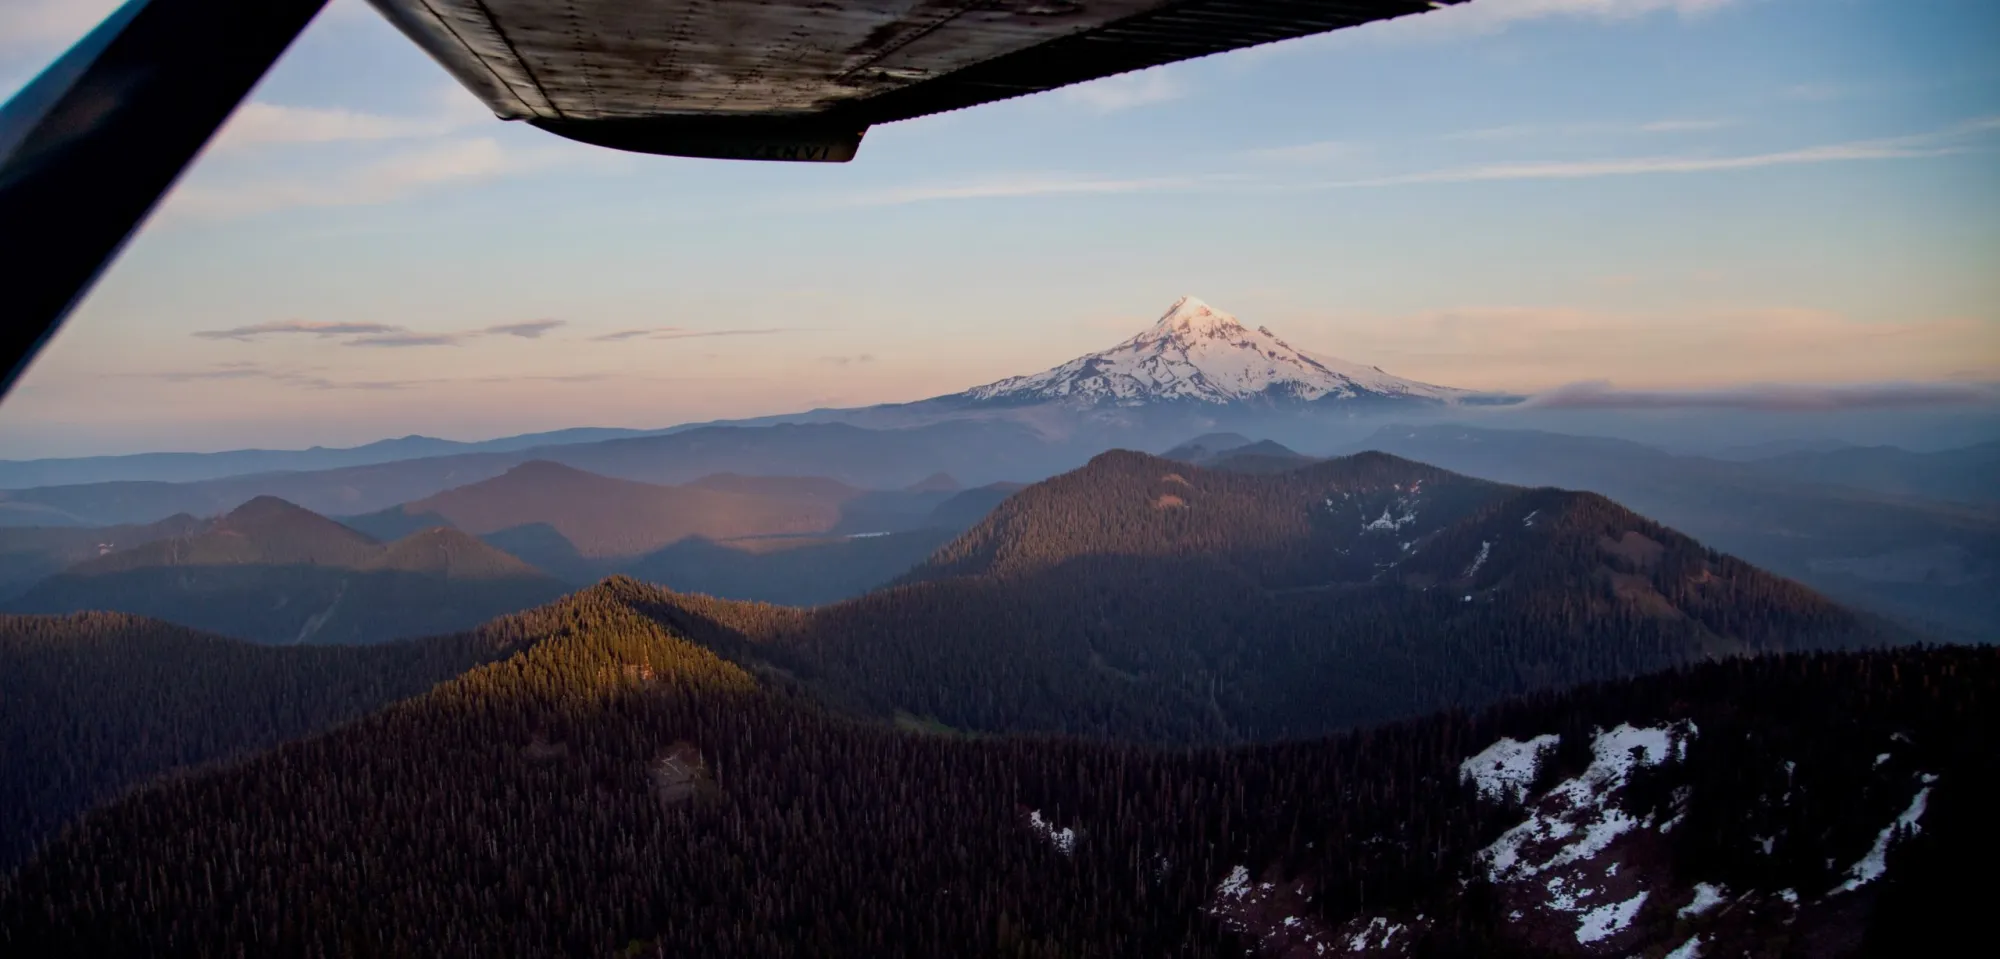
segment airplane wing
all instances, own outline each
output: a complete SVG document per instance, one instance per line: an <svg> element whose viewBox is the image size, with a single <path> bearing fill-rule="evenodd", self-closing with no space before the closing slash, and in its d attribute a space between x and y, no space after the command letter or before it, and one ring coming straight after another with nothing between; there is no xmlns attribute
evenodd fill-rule
<svg viewBox="0 0 2000 959"><path fill-rule="evenodd" d="M376 7L503 118L522 120L565 137L621 150L717 158L841 162L852 159L868 127L1048 90L1138 69L1424 11L1460 0L712 0L370 0Z"/></svg>
<svg viewBox="0 0 2000 959"><path fill-rule="evenodd" d="M1143 68L1428 10L1464 0L369 0L503 118L521 120L568 138L628 151L716 158L840 162L852 159L868 127L1033 93ZM0 396L5 393L188 163L327 0L127 0L124 6L0 108L0 283L9 307L0 314Z"/></svg>

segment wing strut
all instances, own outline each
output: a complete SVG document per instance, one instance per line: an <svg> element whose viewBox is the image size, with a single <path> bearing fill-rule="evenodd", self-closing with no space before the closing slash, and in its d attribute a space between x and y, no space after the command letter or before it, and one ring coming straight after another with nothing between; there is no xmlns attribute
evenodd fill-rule
<svg viewBox="0 0 2000 959"><path fill-rule="evenodd" d="M327 0L131 0L0 108L0 368L2 397L146 216L254 85L325 4Z"/></svg>

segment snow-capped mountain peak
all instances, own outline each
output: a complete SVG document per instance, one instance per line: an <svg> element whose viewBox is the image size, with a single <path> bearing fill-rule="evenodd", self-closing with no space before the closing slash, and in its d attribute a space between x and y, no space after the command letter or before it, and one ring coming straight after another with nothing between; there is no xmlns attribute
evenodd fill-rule
<svg viewBox="0 0 2000 959"><path fill-rule="evenodd" d="M1222 334L1244 330L1242 324L1232 315L1216 309L1205 302L1193 296L1183 296L1159 319L1150 332L1153 337L1183 335L1200 336Z"/></svg>
<svg viewBox="0 0 2000 959"><path fill-rule="evenodd" d="M1389 375L1376 368L1297 350L1266 328L1248 328L1232 315L1191 296L1183 296L1149 329L1110 349L1081 357L1040 374L1006 379L960 394L964 400L1013 404L1058 401L1078 405L1137 406L1160 402L1301 404L1353 400L1404 400L1448 402L1465 395L1465 391L1427 385Z"/></svg>

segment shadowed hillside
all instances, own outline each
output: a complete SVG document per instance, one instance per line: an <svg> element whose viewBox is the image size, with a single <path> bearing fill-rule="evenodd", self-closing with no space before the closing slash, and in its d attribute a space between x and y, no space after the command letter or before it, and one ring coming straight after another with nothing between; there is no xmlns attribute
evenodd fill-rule
<svg viewBox="0 0 2000 959"><path fill-rule="evenodd" d="M400 953L419 943L473 955L769 956L1286 955L1319 942L1329 955L1657 955L1692 941L1723 953L1928 954L1972 930L1981 893L1950 877L1975 874L2000 848L1987 808L2000 785L1989 736L2000 695L2000 657L1987 649L1745 659L1514 703L1484 715L1445 714L1352 736L1239 750L1162 753L1115 745L911 734L843 719L715 656L654 617L658 595L615 581L536 613L541 629L521 652L355 723L210 775L168 781L91 815L0 887L0 945L32 955ZM1527 846L1518 837L1546 816L1569 827L1557 845Z"/></svg>
<svg viewBox="0 0 2000 959"><path fill-rule="evenodd" d="M561 582L469 535L450 529L425 530L386 545L336 522L275 498L263 497L248 503L192 535L169 538L97 557L38 584L7 605L12 612L55 614L99 609L133 613L225 635L266 643L363 643L467 629L493 617L546 602L565 591Z"/></svg>
<svg viewBox="0 0 2000 959"><path fill-rule="evenodd" d="M150 524L103 527L0 527L0 599L10 598L40 580L93 558L163 539L192 536L205 528L205 521L183 514Z"/></svg>
<svg viewBox="0 0 2000 959"><path fill-rule="evenodd" d="M702 486L667 486L609 478L551 462L535 461L514 468L498 477L448 491L379 513L349 520L356 528L398 536L425 526L448 525L478 536L500 535L529 526L545 527L558 533L578 558L600 560L634 557L691 537L726 539L752 535L799 534L825 531L839 522L840 504L860 491L829 495L824 490L725 489Z"/></svg>
<svg viewBox="0 0 2000 959"><path fill-rule="evenodd" d="M427 688L528 642L533 616L499 621L468 634L364 646L272 648L195 632L163 622L116 613L87 613L64 617L0 616L0 872L6 872L71 816L165 771L220 761L321 730Z"/></svg>
<svg viewBox="0 0 2000 959"><path fill-rule="evenodd" d="M1934 466L1936 484L1976 485L1990 446L1937 454L1885 456L1881 450L1841 451L1750 463L1678 456L1626 441L1521 430L1497 430L1452 426L1387 427L1356 448L1381 450L1497 481L1592 490L1763 567L1810 584L1847 604L1901 619L1940 636L1983 641L2000 637L2000 517L1991 506L1911 499L1864 487L1863 473L1880 468L1892 480L1918 464ZM1775 462L1799 467L1790 473L1771 465ZM1908 486L1937 494L1943 487Z"/></svg>
<svg viewBox="0 0 2000 959"><path fill-rule="evenodd" d="M532 462L492 479L345 522L384 539L440 525L463 530L574 584L583 585L613 574L631 575L677 589L750 600L812 605L848 598L897 578L984 514L981 491L954 492L948 477L931 477L914 490L868 491L822 477L711 475L679 487L608 478L549 462Z"/></svg>
<svg viewBox="0 0 2000 959"><path fill-rule="evenodd" d="M810 611L678 597L663 601L661 616L742 662L783 671L855 710L885 717L901 713L972 731L1061 733L1163 742L1223 742L1309 735L1441 708L1731 655L1894 642L1903 638L1787 580L1770 576L1590 494L1502 487L1380 454L1329 461L1275 477L1210 471L1140 454L1119 452L1020 492L894 587Z"/></svg>
<svg viewBox="0 0 2000 959"><path fill-rule="evenodd" d="M705 540L686 540L620 566L623 574L684 592L795 606L814 606L849 599L890 583L922 562L957 534L955 529L928 528L905 531L845 536L750 539L721 543Z"/></svg>

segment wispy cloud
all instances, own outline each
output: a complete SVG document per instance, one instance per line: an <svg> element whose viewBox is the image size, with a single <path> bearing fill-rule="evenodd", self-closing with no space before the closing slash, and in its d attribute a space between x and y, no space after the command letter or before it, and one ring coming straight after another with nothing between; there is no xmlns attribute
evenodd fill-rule
<svg viewBox="0 0 2000 959"><path fill-rule="evenodd" d="M1811 164L1934 157L1962 151L1961 147L1946 144L1938 137L1858 141L1788 150L1726 156L1679 156L1675 155L1491 164L1322 183L1320 187L1343 188L1496 181L1581 179L1654 174L1711 172Z"/></svg>
<svg viewBox="0 0 2000 959"><path fill-rule="evenodd" d="M358 347L413 347L458 346L465 340L467 334L447 333L431 333L399 332L358 338L348 341L346 345Z"/></svg>
<svg viewBox="0 0 2000 959"><path fill-rule="evenodd" d="M1736 0L1477 0L1445 7L1417 16L1398 19L1377 32L1385 36L1419 38L1447 37L1496 32L1518 23L1557 18L1591 19L1603 22L1626 21L1657 14L1668 14L1689 17L1705 14L1732 4Z"/></svg>
<svg viewBox="0 0 2000 959"><path fill-rule="evenodd" d="M443 131L443 124L428 118L392 117L340 108L296 107L252 101L242 106L217 135L215 151L243 150L266 145L305 144L382 140L432 135Z"/></svg>
<svg viewBox="0 0 2000 959"><path fill-rule="evenodd" d="M1252 160L1281 163L1317 163L1351 156L1362 150L1361 145L1348 141L1320 141L1286 146L1259 148L1244 151L1242 155Z"/></svg>
<svg viewBox="0 0 2000 959"><path fill-rule="evenodd" d="M268 322L225 329L197 331L192 336L204 339L249 341L255 338L272 335L305 334L324 338L329 337L390 334L403 332L403 328L379 323L319 322L299 320Z"/></svg>
<svg viewBox="0 0 2000 959"><path fill-rule="evenodd" d="M121 4L122 0L8 0L0 6L0 51L39 51L75 42L102 21Z"/></svg>
<svg viewBox="0 0 2000 959"><path fill-rule="evenodd" d="M1717 172L1800 165L1937 157L1971 150L1975 138L2000 129L2000 118L1981 116L1941 130L1921 134L1817 145L1793 149L1726 155L1679 154L1478 164L1382 176L1332 180L1310 180L1275 176L1269 168L1260 173L1214 173L1122 178L1063 173L1004 174L964 181L914 185L851 195L841 203L852 206L880 206L951 200L1158 192L1216 189L1289 190L1372 188L1414 185L1536 180L1565 180L1658 174ZM1335 157L1342 153L1340 145L1327 142L1249 151L1238 156L1255 159ZM1694 121L1658 121L1650 127L1692 129Z"/></svg>
<svg viewBox="0 0 2000 959"><path fill-rule="evenodd" d="M619 370L540 374L512 374L449 378L380 379L339 379L326 375L328 368L323 366L297 367L270 365L254 362L231 362L193 370L174 370L126 375L177 383L192 383L218 381L263 381L304 390L326 391L339 390L381 391L445 385L539 382L566 384L598 383L613 379L646 379L651 377Z"/></svg>
<svg viewBox="0 0 2000 959"><path fill-rule="evenodd" d="M1491 141L1515 139L1548 132L1557 129L1569 130L1569 127L1555 128L1546 125L1528 124L1510 124L1450 132L1441 135L1439 139L1462 141Z"/></svg>
<svg viewBox="0 0 2000 959"><path fill-rule="evenodd" d="M921 184L849 195L841 205L860 206L889 206L943 200L1038 197L1045 196L1155 192L1193 188L1203 182L1204 178L1192 176L1117 178L1057 173L1004 174L980 179L930 184Z"/></svg>
<svg viewBox="0 0 2000 959"><path fill-rule="evenodd" d="M1187 92L1168 67L1158 67L1109 77L1062 89L1059 95L1062 99L1100 113L1110 113L1175 100Z"/></svg>
<svg viewBox="0 0 2000 959"><path fill-rule="evenodd" d="M790 328L755 328L750 329L715 330L705 331L667 330L656 333L652 339L673 340L720 337L753 336L771 335L797 331Z"/></svg>
<svg viewBox="0 0 2000 959"><path fill-rule="evenodd" d="M1733 125L1734 121L1723 119L1670 119L1646 123L1639 126L1640 131L1650 133L1666 133L1695 132L1726 128Z"/></svg>
<svg viewBox="0 0 2000 959"><path fill-rule="evenodd" d="M1445 42L1501 32L1520 24L1545 20L1585 20L1608 24L1634 21L1648 16L1663 15L1691 19L1736 4L1741 0L1472 0L1350 29L1337 30L1250 49L1234 56L1246 63L1264 59L1348 45Z"/></svg>
<svg viewBox="0 0 2000 959"><path fill-rule="evenodd" d="M1872 409L1897 409L2000 404L2000 392L1988 385L1961 383L1887 383L1825 386L1780 384L1759 384L1711 390L1621 390L1602 380L1567 385L1530 398L1522 407L1553 409L1726 409L1766 411L1842 411Z"/></svg>
<svg viewBox="0 0 2000 959"><path fill-rule="evenodd" d="M427 107L412 115L389 115L341 107L305 106L253 101L240 106L218 133L210 154L239 153L266 147L444 137L474 125L496 122L490 110L455 82L436 88Z"/></svg>
<svg viewBox="0 0 2000 959"><path fill-rule="evenodd" d="M650 336L664 330L649 328L622 330L596 336L590 339L599 342L617 342Z"/></svg>
<svg viewBox="0 0 2000 959"><path fill-rule="evenodd" d="M564 162L565 152L557 148L538 150L507 150L490 137L443 141L402 151L328 174L293 173L240 179L210 178L175 191L163 211L168 215L206 219L237 218L301 208L321 208L379 204L394 201L423 190L457 184L479 182L536 171Z"/></svg>
<svg viewBox="0 0 2000 959"><path fill-rule="evenodd" d="M874 355L865 353L849 356L828 356L822 357L822 361L830 365L844 368L852 366L872 364L877 359Z"/></svg>
<svg viewBox="0 0 2000 959"><path fill-rule="evenodd" d="M1842 98L1850 92L1850 88L1842 85L1827 83L1802 83L1789 86L1778 92L1781 99L1811 102L1824 102Z"/></svg>
<svg viewBox="0 0 2000 959"><path fill-rule="evenodd" d="M1706 131L1734 126L1737 121L1726 119L1665 118L1646 122L1610 121L1563 123L1529 123L1501 125L1449 132L1439 135L1438 139L1448 141L1479 142L1536 139L1554 139L1639 133L1653 134Z"/></svg>
<svg viewBox="0 0 2000 959"><path fill-rule="evenodd" d="M1342 355L1420 380L1474 388L1526 391L1552 389L1572 380L1605 378L1638 389L1679 390L1708 389L1749 382L1833 383L1938 382L1965 371L1982 382L2000 381L2000 340L1993 320L1974 316L1905 317L1895 322L1869 321L1825 310L1767 307L1722 308L1675 312L1590 310L1571 307L1492 306L1380 315L1351 315L1318 323L1285 321L1301 340L1340 341Z"/></svg>
<svg viewBox="0 0 2000 959"><path fill-rule="evenodd" d="M305 334L320 338L347 338L344 345L367 347L455 346L474 338L500 336L534 339L565 325L566 321L546 319L494 325L467 331L415 331L403 326L377 323L342 322L321 322L302 320L275 321L226 329L197 331L192 336L204 339L248 342L268 336Z"/></svg>
<svg viewBox="0 0 2000 959"><path fill-rule="evenodd" d="M485 328L482 332L487 335L504 335L530 339L537 339L555 329L566 325L565 321L549 319L496 325Z"/></svg>
<svg viewBox="0 0 2000 959"><path fill-rule="evenodd" d="M149 377L177 382L216 380L268 379L279 378L273 370L256 363L222 363L206 369L159 372L145 375ZM287 373L286 378L299 374Z"/></svg>
<svg viewBox="0 0 2000 959"><path fill-rule="evenodd" d="M693 330L677 327L657 327L620 330L592 337L595 342L620 342L638 339L675 340L726 337L771 335L799 331L793 328L756 328L713 330Z"/></svg>
<svg viewBox="0 0 2000 959"><path fill-rule="evenodd" d="M321 367L301 368L276 367L255 363L222 363L205 369L169 371L141 375L170 382L234 381L259 380L310 390L350 390L373 391L396 390L437 381L429 380L338 380L323 376Z"/></svg>

